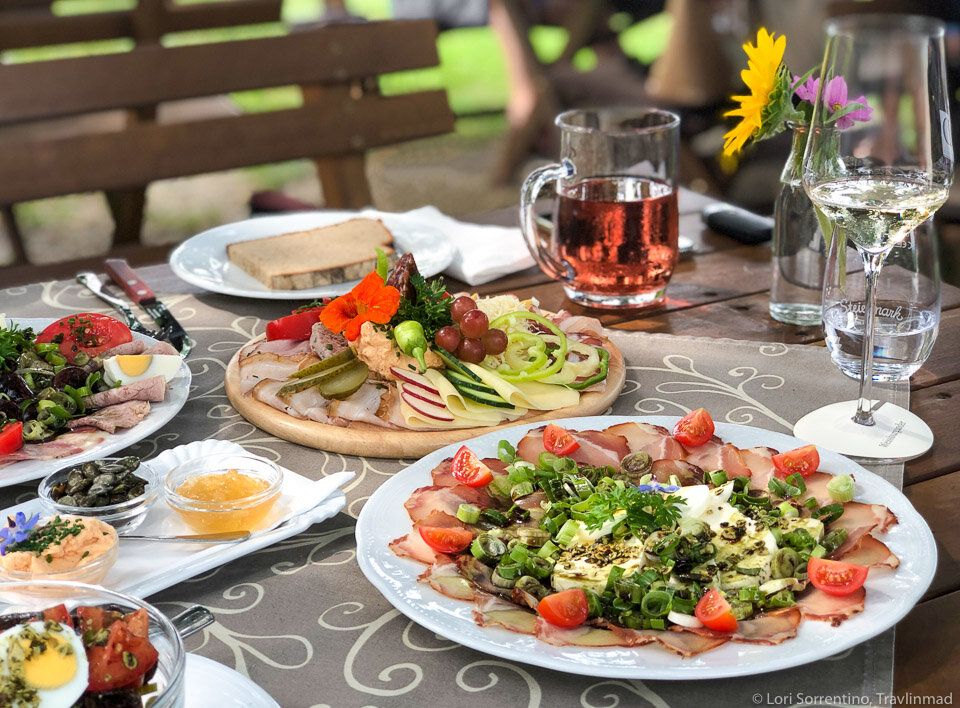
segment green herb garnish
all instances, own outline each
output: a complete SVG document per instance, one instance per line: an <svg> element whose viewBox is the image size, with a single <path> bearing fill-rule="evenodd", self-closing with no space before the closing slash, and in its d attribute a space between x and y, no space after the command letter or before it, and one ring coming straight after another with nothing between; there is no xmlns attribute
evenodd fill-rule
<svg viewBox="0 0 960 708"><path fill-rule="evenodd" d="M83 522L76 519L66 520L57 515L45 525L34 528L26 539L17 543L11 544L6 547L6 553L21 551L34 553L39 558L51 546L58 544L68 537L79 535L84 528ZM47 563L52 562L52 556L47 553Z"/></svg>
<svg viewBox="0 0 960 708"><path fill-rule="evenodd" d="M17 368L17 362L21 354L29 349L35 337L34 332L29 328L22 329L14 323L10 323L4 328L0 328L0 371L11 371Z"/></svg>
<svg viewBox="0 0 960 708"><path fill-rule="evenodd" d="M595 492L587 500L589 507L584 514L583 521L590 530L599 528L619 511L624 510L626 515L622 522L629 531L649 533L661 529L671 528L679 519L681 515L679 505L683 502L680 497L673 495L663 496L659 493L641 491L635 487L627 486L621 488L616 486L608 490Z"/></svg>
<svg viewBox="0 0 960 708"><path fill-rule="evenodd" d="M410 283L413 287L416 296L412 299L401 298L398 309L389 323L391 328L396 326L405 321L410 320L418 322L422 325L427 342L432 342L437 331L442 327L452 324L452 319L450 313L450 306L452 299L446 292L446 288L440 277L428 282L420 273L413 273L410 278Z"/></svg>

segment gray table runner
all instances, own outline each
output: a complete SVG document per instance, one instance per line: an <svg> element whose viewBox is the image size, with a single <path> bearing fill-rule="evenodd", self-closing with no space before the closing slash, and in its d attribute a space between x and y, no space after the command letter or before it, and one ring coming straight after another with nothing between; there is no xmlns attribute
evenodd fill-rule
<svg viewBox="0 0 960 708"><path fill-rule="evenodd" d="M460 646L424 630L401 615L365 580L355 561L354 519L379 483L404 467L404 461L358 458L312 450L276 439L243 420L229 404L223 389L224 368L234 352L287 307L282 303L254 302L197 292L173 278L166 266L143 270L147 279L199 343L188 360L194 377L190 400L174 422L130 450L143 456L200 438L229 439L313 479L348 469L358 474L347 488L348 505L343 514L298 536L190 580L149 599L169 612L196 602L212 609L218 622L189 642L189 649L235 668L265 688L284 708L442 705L478 708L512 706L581 706L588 708L627 706L801 705L821 696L869 697L879 704L892 692L893 631L829 659L800 668L746 678L701 682L623 681L574 676L498 659ZM856 385L837 372L823 348L661 335L612 333L628 364L626 387L610 412L617 414L681 414L692 407L707 406L716 419L790 433L793 421L823 404L856 396ZM105 311L99 303L73 283L57 282L0 290L0 312L19 316L56 317L82 310ZM3 506L35 496L35 483L0 490ZM899 487L902 483L902 465L873 468ZM907 403L905 389L888 390L883 393L899 404Z"/></svg>

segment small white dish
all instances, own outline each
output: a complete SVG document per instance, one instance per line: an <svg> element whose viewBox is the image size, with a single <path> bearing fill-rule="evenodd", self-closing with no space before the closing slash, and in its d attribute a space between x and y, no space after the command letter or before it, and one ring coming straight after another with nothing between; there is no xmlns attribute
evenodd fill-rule
<svg viewBox="0 0 960 708"><path fill-rule="evenodd" d="M308 300L341 294L350 290L358 281L354 281L302 290L272 290L228 261L226 250L228 244L337 224L353 218L364 217L380 219L393 234L397 250L402 253L413 253L421 274L428 277L438 274L451 264L456 250L443 233L429 224L406 215L370 210L360 211L319 211L260 217L216 227L195 235L177 247L170 255L169 264L178 277L195 286L214 292L240 297L279 300Z"/></svg>
<svg viewBox="0 0 960 708"><path fill-rule="evenodd" d="M231 668L205 657L194 654L187 654L186 659L184 689L185 703L183 708L208 708L213 705L222 708L279 708L279 704L263 689L248 678Z"/></svg>
<svg viewBox="0 0 960 708"><path fill-rule="evenodd" d="M187 363L183 362L177 375L169 384L164 401L152 403L149 415L134 427L107 435L104 442L80 453L51 460L26 460L0 466L0 488L43 478L54 469L58 469L109 456L148 437L172 420L184 406L189 396L192 375ZM10 321L22 327L31 327L38 333L54 322L55 318L10 318ZM133 337L155 345L157 340L133 331Z"/></svg>

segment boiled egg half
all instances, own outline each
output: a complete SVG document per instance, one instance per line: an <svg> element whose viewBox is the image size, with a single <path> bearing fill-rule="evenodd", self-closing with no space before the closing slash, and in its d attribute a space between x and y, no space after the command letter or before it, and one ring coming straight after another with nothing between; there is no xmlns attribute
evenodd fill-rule
<svg viewBox="0 0 960 708"><path fill-rule="evenodd" d="M88 661L82 640L72 628L56 622L46 621L35 621L13 626L0 634L0 693L13 690L13 705L34 706L38 708L69 708L79 699L88 686Z"/></svg>
<svg viewBox="0 0 960 708"><path fill-rule="evenodd" d="M107 358L103 362L104 380L108 385L125 384L157 376L163 376L166 382L170 382L178 374L182 361L181 357L176 355L160 355L139 354L135 355L118 355Z"/></svg>

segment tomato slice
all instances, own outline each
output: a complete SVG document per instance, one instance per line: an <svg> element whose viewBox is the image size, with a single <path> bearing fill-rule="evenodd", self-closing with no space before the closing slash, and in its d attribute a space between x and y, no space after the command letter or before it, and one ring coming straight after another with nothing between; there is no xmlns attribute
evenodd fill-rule
<svg viewBox="0 0 960 708"><path fill-rule="evenodd" d="M42 614L42 619L57 622L63 625L73 628L74 624L72 618L69 613L64 604L61 604L45 609Z"/></svg>
<svg viewBox="0 0 960 708"><path fill-rule="evenodd" d="M841 596L849 595L862 587L867 577L869 568L866 566L815 557L810 557L807 567L808 576L812 584L817 588L830 595Z"/></svg>
<svg viewBox="0 0 960 708"><path fill-rule="evenodd" d="M92 357L119 345L132 341L132 335L129 327L114 318L96 313L78 313L60 319L50 325L35 338L38 343L58 342L61 353L71 364L80 351Z"/></svg>
<svg viewBox="0 0 960 708"><path fill-rule="evenodd" d="M712 587L707 593L702 596L695 608L695 615L704 626L715 631L726 632L734 632L737 628L737 621L728 602L719 590Z"/></svg>
<svg viewBox="0 0 960 708"><path fill-rule="evenodd" d="M87 652L89 663L89 677L88 690L95 692L106 691L140 684L144 675L148 673L157 663L158 653L146 637L137 636L129 630L124 621L115 621L110 628L109 636L105 645L88 647Z"/></svg>
<svg viewBox="0 0 960 708"><path fill-rule="evenodd" d="M128 630L133 634L140 637L147 637L149 633L149 616L146 609L142 608L124 615L122 621Z"/></svg>
<svg viewBox="0 0 960 708"><path fill-rule="evenodd" d="M588 602L585 592L579 588L573 588L548 595L538 602L537 611L544 620L553 625L563 628L573 628L581 625L588 619L589 613Z"/></svg>
<svg viewBox="0 0 960 708"><path fill-rule="evenodd" d="M820 460L817 448L813 445L808 445L783 453L772 456L772 461L776 469L775 473L777 477L784 478L797 472L803 477L808 477L818 470Z"/></svg>
<svg viewBox="0 0 960 708"><path fill-rule="evenodd" d="M435 551L447 554L460 552L467 548L473 540L473 532L461 527L420 526L418 530L424 541Z"/></svg>
<svg viewBox="0 0 960 708"><path fill-rule="evenodd" d="M555 424L550 424L546 426L543 435L543 444L545 450L558 456L565 456L571 454L575 451L580 448L580 443L576 440L572 434L565 429Z"/></svg>
<svg viewBox="0 0 960 708"><path fill-rule="evenodd" d="M270 341L282 339L305 341L310 339L313 325L319 322L319 316L324 307L317 307L294 312L289 315L278 318L268 323L266 327L266 339Z"/></svg>
<svg viewBox="0 0 960 708"><path fill-rule="evenodd" d="M459 483L472 487L481 487L490 483L494 476L490 468L481 461L479 457L466 446L462 446L455 455L452 462L452 475Z"/></svg>
<svg viewBox="0 0 960 708"><path fill-rule="evenodd" d="M104 628L110 627L115 621L121 617L119 613L111 611L107 611L100 607L92 606L80 606L76 608L77 624L77 629L82 635L88 632L95 633Z"/></svg>
<svg viewBox="0 0 960 708"><path fill-rule="evenodd" d="M673 435L683 446L694 447L702 445L711 439L715 431L715 425L708 411L702 407L692 411L678 421L674 427Z"/></svg>
<svg viewBox="0 0 960 708"><path fill-rule="evenodd" d="M15 452L23 447L23 423L19 421L5 423L0 429L0 455L9 454Z"/></svg>

